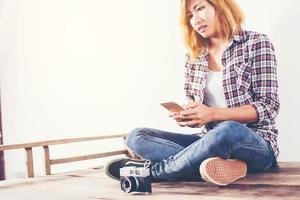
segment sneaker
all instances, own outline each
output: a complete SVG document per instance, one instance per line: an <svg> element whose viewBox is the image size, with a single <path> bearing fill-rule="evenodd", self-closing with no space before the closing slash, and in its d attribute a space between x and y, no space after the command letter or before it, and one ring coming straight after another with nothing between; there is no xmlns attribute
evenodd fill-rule
<svg viewBox="0 0 300 200"><path fill-rule="evenodd" d="M105 171L106 175L113 179L118 180L120 180L120 168L122 168L126 166L145 167L149 167L151 163L150 162L149 160L137 160L125 157L126 158L120 158L113 160L106 164L105 169Z"/></svg>
<svg viewBox="0 0 300 200"><path fill-rule="evenodd" d="M217 157L213 157L203 161L200 166L200 170L201 178L207 182L213 183L217 185L224 186L225 186L241 178L246 176L247 172L247 164L244 162L239 160L231 159L227 159L227 160Z"/></svg>

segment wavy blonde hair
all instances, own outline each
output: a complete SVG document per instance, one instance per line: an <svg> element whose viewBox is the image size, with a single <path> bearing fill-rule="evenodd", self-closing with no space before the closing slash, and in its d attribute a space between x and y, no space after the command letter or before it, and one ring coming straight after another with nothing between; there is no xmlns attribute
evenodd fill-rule
<svg viewBox="0 0 300 200"><path fill-rule="evenodd" d="M207 0L207 2L213 6L215 10L218 21L217 30L220 35L222 35L223 39L230 39L236 33L242 29L241 26L244 20L244 16L242 11L237 4L235 0ZM200 36L192 27L188 18L186 14L186 2L189 0L181 0L180 17L180 25L182 29L184 41L189 53L189 55L192 59L196 59L200 54L203 48L207 47L208 40Z"/></svg>

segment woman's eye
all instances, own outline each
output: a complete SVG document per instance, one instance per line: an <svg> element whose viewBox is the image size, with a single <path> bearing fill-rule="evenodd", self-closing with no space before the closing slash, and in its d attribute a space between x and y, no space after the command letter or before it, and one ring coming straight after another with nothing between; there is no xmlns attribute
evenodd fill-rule
<svg viewBox="0 0 300 200"><path fill-rule="evenodd" d="M196 9L198 12L203 10L205 7L206 6L201 6Z"/></svg>
<svg viewBox="0 0 300 200"><path fill-rule="evenodd" d="M188 14L187 17L189 19L191 19L193 16L190 14Z"/></svg>

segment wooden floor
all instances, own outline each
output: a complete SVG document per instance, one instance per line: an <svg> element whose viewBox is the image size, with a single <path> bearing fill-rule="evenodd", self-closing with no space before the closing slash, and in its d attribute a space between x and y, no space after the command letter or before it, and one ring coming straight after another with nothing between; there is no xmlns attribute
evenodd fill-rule
<svg viewBox="0 0 300 200"><path fill-rule="evenodd" d="M175 200L190 200L194 199L209 200L247 199L296 200L300 200L300 163L280 163L280 168L277 170L269 171L265 173L248 175L247 177L225 187L220 187L211 185L204 182L177 182L153 183L152 186L153 193L150 195L133 195L127 194L120 190L119 182L106 177L104 173L103 167L69 173L28 179L0 181L0 199L7 200L53 200L77 199L86 200L90 200L94 199L103 200L116 200L147 199L156 200L160 199Z"/></svg>

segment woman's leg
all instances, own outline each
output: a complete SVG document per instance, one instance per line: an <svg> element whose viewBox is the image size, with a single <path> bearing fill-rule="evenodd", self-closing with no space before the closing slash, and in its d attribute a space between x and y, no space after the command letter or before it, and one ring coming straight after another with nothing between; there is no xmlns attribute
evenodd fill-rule
<svg viewBox="0 0 300 200"><path fill-rule="evenodd" d="M154 179L161 180L176 180L193 176L198 173L199 175L199 167L202 162L208 158L215 157L220 157L224 159L233 158L247 162L248 172L262 171L271 167L275 160L272 150L268 142L241 123L231 121L227 121L219 124L205 136L185 148L176 154L155 164L150 168Z"/></svg>
<svg viewBox="0 0 300 200"><path fill-rule="evenodd" d="M128 134L126 141L127 146L137 155L143 159L147 159L155 163L174 155L181 151L188 146L201 138L199 136L182 134L169 132L150 128L136 128L132 132Z"/></svg>

